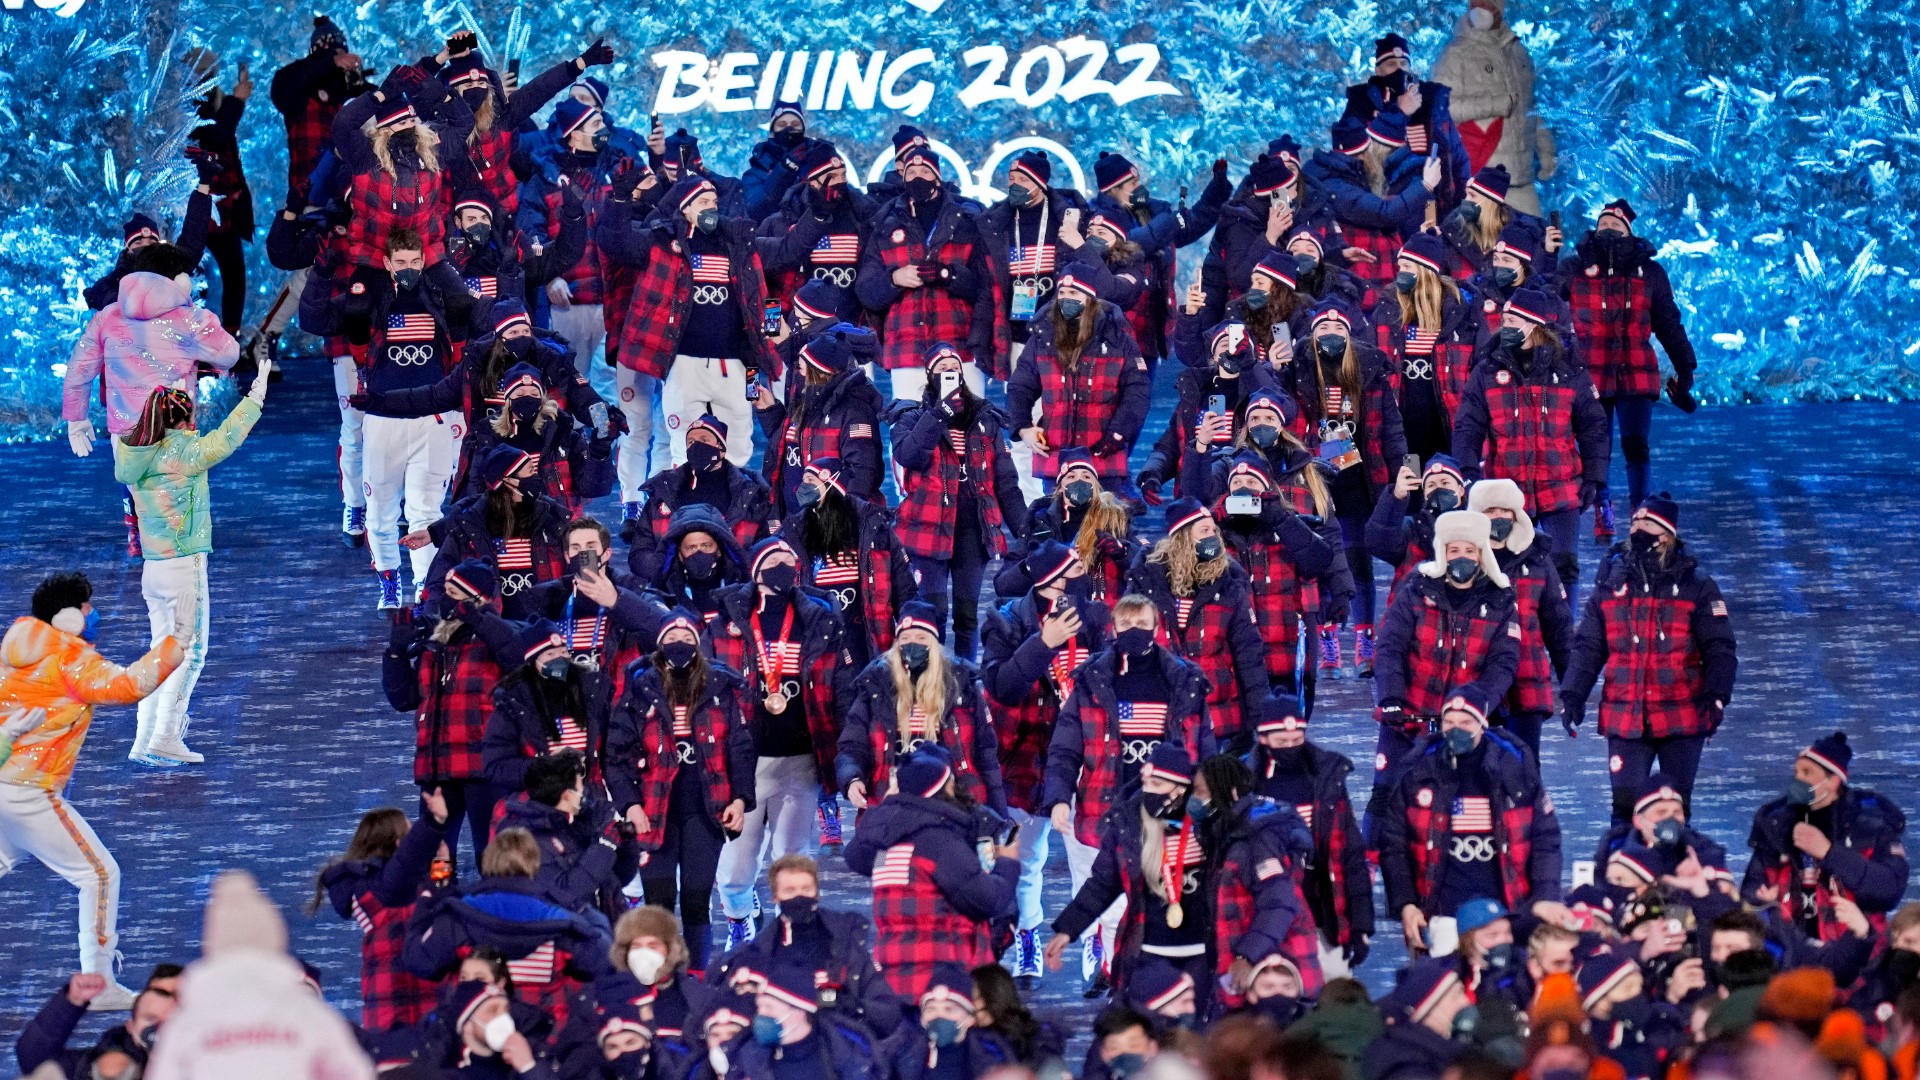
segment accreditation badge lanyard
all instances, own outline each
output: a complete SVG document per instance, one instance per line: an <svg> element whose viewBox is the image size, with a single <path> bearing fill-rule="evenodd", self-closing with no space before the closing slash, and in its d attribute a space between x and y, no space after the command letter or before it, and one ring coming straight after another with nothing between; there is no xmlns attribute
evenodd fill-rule
<svg viewBox="0 0 1920 1080"><path fill-rule="evenodd" d="M1039 294L1038 271L1033 278L1022 284L1017 278L1012 281L1012 292L1010 317L1019 320L1030 320L1035 313ZM1013 245L1011 253L1011 264L1017 266L1024 258L1027 249L1021 238L1019 213L1016 209L1013 214ZM1043 202L1035 244L1044 244L1050 217L1050 202Z"/></svg>

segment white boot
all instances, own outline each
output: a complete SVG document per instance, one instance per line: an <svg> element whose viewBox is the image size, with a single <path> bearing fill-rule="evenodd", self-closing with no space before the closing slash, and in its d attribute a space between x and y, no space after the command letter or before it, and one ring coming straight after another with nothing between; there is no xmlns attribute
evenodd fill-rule
<svg viewBox="0 0 1920 1080"><path fill-rule="evenodd" d="M88 1012L119 1012L131 1010L136 997L136 993L120 983L116 978L110 976L106 988L87 1003Z"/></svg>
<svg viewBox="0 0 1920 1080"><path fill-rule="evenodd" d="M147 764L148 749L152 740L157 710L157 705L150 696L141 701L137 707L137 725L135 738L128 759L136 763Z"/></svg>
<svg viewBox="0 0 1920 1080"><path fill-rule="evenodd" d="M198 764L205 762L204 756L188 748L184 742L184 734L190 719L183 716L178 720L166 725L164 729L155 733L145 755L153 763Z"/></svg>

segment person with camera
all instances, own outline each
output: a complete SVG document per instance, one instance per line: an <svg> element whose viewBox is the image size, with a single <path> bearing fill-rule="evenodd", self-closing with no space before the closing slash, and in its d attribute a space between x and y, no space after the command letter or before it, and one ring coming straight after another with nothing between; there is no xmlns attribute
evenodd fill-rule
<svg viewBox="0 0 1920 1080"><path fill-rule="evenodd" d="M1687 804L1677 785L1663 772L1654 772L1646 778L1635 792L1631 816L1626 820L1613 822L1602 835L1595 856L1596 865L1606 866L1613 853L1634 842L1651 847L1680 848L1692 853L1716 888L1732 893L1735 880L1729 867L1726 847L1690 824Z"/></svg>
<svg viewBox="0 0 1920 1080"><path fill-rule="evenodd" d="M1672 1002L1654 999L1648 992L1648 979L1630 952L1603 950L1583 959L1576 972L1576 981L1596 1044L1631 1077L1662 1076L1674 1055L1688 1044L1690 1032L1685 1014Z"/></svg>
<svg viewBox="0 0 1920 1080"><path fill-rule="evenodd" d="M1389 591L1390 598L1401 588L1408 576L1433 556L1433 528L1440 515L1463 507L1466 502L1466 484L1462 467L1449 455L1442 453L1431 456L1422 469L1411 453L1398 469L1393 485L1383 492L1367 522L1364 534L1367 550L1375 558L1396 567Z"/></svg>
<svg viewBox="0 0 1920 1080"><path fill-rule="evenodd" d="M1110 244L1110 251L1121 254L1129 246L1136 249L1142 287L1138 299L1126 309L1148 367L1168 356L1175 307L1176 251L1200 240L1212 231L1232 191L1225 159L1216 159L1201 194L1190 208L1185 203L1184 188L1179 206L1154 196L1137 166L1118 152L1101 151L1093 166L1097 192L1091 200L1092 219L1087 236L1093 237L1099 224L1114 231L1118 242Z"/></svg>
<svg viewBox="0 0 1920 1080"><path fill-rule="evenodd" d="M1345 115L1369 122L1381 111L1395 111L1405 117L1407 149L1412 153L1435 157L1443 163L1442 178L1433 191L1438 216L1445 216L1460 200L1472 167L1460 132L1451 115L1451 87L1419 76L1413 68L1408 40L1395 31L1374 40L1373 74L1367 81L1347 86Z"/></svg>
<svg viewBox="0 0 1920 1080"><path fill-rule="evenodd" d="M1422 563L1393 596L1382 631L1376 680L1378 731L1373 790L1367 816L1376 817L1396 784L1394 773L1420 737L1428 733L1446 705L1464 691L1477 707L1501 701L1510 689L1519 661L1521 630L1512 586L1492 547L1490 521L1482 514L1456 509L1434 520L1433 557Z"/></svg>
<svg viewBox="0 0 1920 1080"><path fill-rule="evenodd" d="M923 745L941 745L953 763L956 786L970 802L981 804L1004 817L1008 812L993 722L981 696L980 671L968 660L949 655L943 647L944 631L932 606L919 600L902 605L892 647L873 660L852 682L835 758L836 787L857 810L867 810L897 792L897 763Z"/></svg>
<svg viewBox="0 0 1920 1080"><path fill-rule="evenodd" d="M1209 756L1215 750L1207 700L1209 685L1199 667L1178 651L1159 645L1156 633L1162 612L1150 597L1131 593L1112 604L1112 644L1091 656L1072 676L1072 686L1057 714L1048 748L1039 803L1066 842L1072 883L1076 893L1085 884L1095 862L1109 810L1137 788L1154 749L1167 743ZM1117 905L1100 918L1100 934L1087 936L1081 965L1092 997L1108 987L1102 959L1120 917Z"/></svg>
<svg viewBox="0 0 1920 1080"><path fill-rule="evenodd" d="M493 692L493 711L486 723L482 759L486 775L495 792L506 802L527 789L528 769L536 759L566 749L580 753L586 774L597 797L605 794L602 774L607 726L613 703L611 674L574 662L566 634L552 621L539 619L524 625L519 631L513 655L522 662L507 669Z"/></svg>
<svg viewBox="0 0 1920 1080"><path fill-rule="evenodd" d="M531 834L542 851L540 870L536 878L548 898L573 912L596 912L611 921L629 907L620 890L637 873L643 856L633 819L616 815L606 801L604 785L596 780L590 787L586 761L581 751L565 748L533 758L526 770L526 798L507 800L498 829L523 828Z"/></svg>
<svg viewBox="0 0 1920 1080"><path fill-rule="evenodd" d="M784 520L812 506L799 500L807 469L819 459L836 461L846 494L866 504L885 505L880 490L884 477L881 421L888 404L868 378L862 363L875 346L871 332L846 324L837 324L816 335L801 348L794 359L801 380L789 401L782 402L770 387L762 388L753 402L757 424L768 439L763 469L771 488L774 521Z"/></svg>
<svg viewBox="0 0 1920 1080"><path fill-rule="evenodd" d="M1634 793L1657 764L1687 802L1705 749L1723 721L1738 670L1736 643L1727 605L1715 580L1703 572L1679 535L1680 507L1664 493L1652 496L1635 511L1627 542L1614 545L1603 561L1586 604L1560 688L1564 724L1572 734L1583 721L1587 700L1603 669L1606 675L1600 710L1600 733L1606 737L1615 822L1630 818Z"/></svg>
<svg viewBox="0 0 1920 1080"><path fill-rule="evenodd" d="M896 994L917 1002L931 983L937 964L954 961L969 969L995 960L989 924L1013 916L1020 864L1008 821L967 797L959 787L952 756L939 744L923 744L911 750L894 768L895 792L866 812L844 854L848 867L873 881L875 960Z"/></svg>
<svg viewBox="0 0 1920 1080"><path fill-rule="evenodd" d="M1375 906L1366 850L1345 784L1354 764L1344 756L1309 741L1307 718L1295 703L1279 696L1268 697L1255 732L1256 743L1245 759L1253 778L1252 793L1294 809L1313 835L1312 853L1299 873L1305 898L1320 936L1319 965L1326 979L1347 977L1368 958L1375 921Z"/></svg>
<svg viewBox="0 0 1920 1080"><path fill-rule="evenodd" d="M691 611L677 610L664 622L647 663L636 667L609 725L606 764L607 785L615 812L631 824L648 856L640 874L648 903L671 912L677 903L692 968L705 971L711 954L710 909L720 857L726 840L741 833L747 813L755 806L754 778L757 761L746 719L746 682L738 673L708 658L700 645L704 621Z"/></svg>
<svg viewBox="0 0 1920 1080"><path fill-rule="evenodd" d="M1041 890L1051 828L1039 804L1049 742L1061 705L1072 693L1080 666L1105 646L1111 627L1111 614L1105 602L1091 596L1091 579L1074 549L1056 541L1044 541L1027 554L1019 570L1032 585L1026 594L1007 601L988 616L981 669L998 739L998 754L1010 815L1017 824L1021 866L1013 975L1030 985L1042 975L1038 933L1042 918Z"/></svg>
<svg viewBox="0 0 1920 1080"><path fill-rule="evenodd" d="M362 817L344 853L328 862L318 873L306 914L315 915L324 901L343 919L354 922L361 931L361 1028L377 1034L411 1026L425 1019L433 1008L437 986L408 973L399 965L409 923L419 901L443 890L453 882L438 871L451 869L437 857L459 824L440 790L423 790L417 820L410 825L403 811L389 806L373 810Z"/></svg>
<svg viewBox="0 0 1920 1080"><path fill-rule="evenodd" d="M1910 866L1903 846L1905 815L1893 801L1875 791L1849 782L1853 751L1844 732L1835 731L1816 740L1796 757L1787 791L1756 810L1749 842L1752 852L1741 886L1741 898L1754 905L1780 905L1781 912L1809 936L1826 942L1846 932L1835 913L1835 901L1844 898L1856 904L1880 928L1904 894Z"/></svg>
<svg viewBox="0 0 1920 1080"><path fill-rule="evenodd" d="M787 159L792 165L793 182L767 214L755 215L760 222L755 238L769 281L769 318L774 317L771 301L775 299L790 308L799 289L812 280L832 286L837 301L830 312L839 320L858 322L860 311L854 289L864 248L881 205L878 199L849 183L847 163L833 143L815 139L794 150Z"/></svg>
<svg viewBox="0 0 1920 1080"><path fill-rule="evenodd" d="M1275 408L1297 414L1297 407L1279 388L1271 367L1261 363L1245 323L1225 321L1206 333L1204 344L1191 320L1184 320L1175 334L1175 352L1203 352L1204 362L1184 363L1175 379L1179 396L1174 411L1137 478L1137 487L1147 505L1159 505L1163 500L1160 489L1167 480L1174 480L1176 496L1205 497L1186 489L1183 473L1189 455L1204 459L1213 451L1234 444L1240 432L1252 424L1246 417L1255 395L1265 391ZM1286 427L1286 418L1268 420L1275 429Z"/></svg>
<svg viewBox="0 0 1920 1080"><path fill-rule="evenodd" d="M623 694L634 664L653 649L656 637L669 614L664 605L638 580L613 568L610 530L591 515L570 520L564 531L566 571L560 578L535 585L528 592L522 609L529 618L550 620L560 627L574 663L609 675L616 703Z"/></svg>
<svg viewBox="0 0 1920 1080"><path fill-rule="evenodd" d="M1487 726L1484 692L1470 686L1449 696L1441 712L1439 731L1421 739L1392 783L1377 821L1380 865L1389 911L1398 915L1409 952L1430 951L1429 924L1434 917L1454 916L1473 899L1489 897L1541 919L1565 922L1568 910L1560 902L1561 838L1558 818L1532 753L1509 735Z"/></svg>

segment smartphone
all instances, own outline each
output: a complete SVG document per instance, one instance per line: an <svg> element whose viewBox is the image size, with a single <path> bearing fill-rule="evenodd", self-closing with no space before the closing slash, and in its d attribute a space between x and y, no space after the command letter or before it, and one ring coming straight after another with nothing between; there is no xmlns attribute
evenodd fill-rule
<svg viewBox="0 0 1920 1080"><path fill-rule="evenodd" d="M1208 411L1218 415L1226 416L1228 412L1225 394L1214 394L1208 398Z"/></svg>
<svg viewBox="0 0 1920 1080"><path fill-rule="evenodd" d="M1063 593L1052 601L1049 611L1049 617L1058 616L1071 607L1071 600Z"/></svg>
<svg viewBox="0 0 1920 1080"><path fill-rule="evenodd" d="M938 374L939 382L939 396L943 399L957 391L960 381L960 373L955 371L943 371Z"/></svg>
<svg viewBox="0 0 1920 1080"><path fill-rule="evenodd" d="M777 334L781 328L782 316L782 307L778 300L770 298L764 302L763 311L763 334L770 336Z"/></svg>
<svg viewBox="0 0 1920 1080"><path fill-rule="evenodd" d="M761 388L758 380L748 382L745 393L746 401L753 402L759 399L761 392Z"/></svg>
<svg viewBox="0 0 1920 1080"><path fill-rule="evenodd" d="M595 571L599 570L597 558L590 552L581 552L573 557L569 562L571 572L577 577L588 571Z"/></svg>
<svg viewBox="0 0 1920 1080"><path fill-rule="evenodd" d="M1562 224L1562 216L1560 210L1556 209L1550 212L1549 219L1550 226L1556 229L1560 229Z"/></svg>
<svg viewBox="0 0 1920 1080"><path fill-rule="evenodd" d="M1403 459L1403 468L1411 471L1417 478L1421 476L1422 466L1420 455L1416 453L1408 453Z"/></svg>
<svg viewBox="0 0 1920 1080"><path fill-rule="evenodd" d="M507 64L507 74L517 82L519 76L521 65L521 58L515 57Z"/></svg>
<svg viewBox="0 0 1920 1080"><path fill-rule="evenodd" d="M478 47L477 35L471 31L460 31L447 38L445 43L447 51L452 54L459 54Z"/></svg>
<svg viewBox="0 0 1920 1080"><path fill-rule="evenodd" d="M1224 506L1227 513L1234 516L1259 516L1261 512L1261 500L1257 495L1240 494L1227 496Z"/></svg>

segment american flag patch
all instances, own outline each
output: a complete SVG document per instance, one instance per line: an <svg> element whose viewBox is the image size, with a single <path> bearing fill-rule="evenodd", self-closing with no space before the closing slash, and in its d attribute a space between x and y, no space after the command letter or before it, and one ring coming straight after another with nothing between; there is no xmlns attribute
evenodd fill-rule
<svg viewBox="0 0 1920 1080"><path fill-rule="evenodd" d="M875 437L874 427L870 424L856 423L849 426L846 433L846 438L865 438L870 439Z"/></svg>
<svg viewBox="0 0 1920 1080"><path fill-rule="evenodd" d="M1184 630L1192 614L1194 602L1191 598L1176 598L1176 614L1178 625Z"/></svg>
<svg viewBox="0 0 1920 1080"><path fill-rule="evenodd" d="M886 887L904 888L910 885L914 846L911 842L889 847L875 864L871 882L876 889Z"/></svg>
<svg viewBox="0 0 1920 1080"><path fill-rule="evenodd" d="M587 617L576 617L572 622L569 635L569 648L574 652L584 651L597 647L600 636L600 629L605 615Z"/></svg>
<svg viewBox="0 0 1920 1080"><path fill-rule="evenodd" d="M770 671L785 673L797 673L801 653L800 643L796 641L776 641L763 644L763 666Z"/></svg>
<svg viewBox="0 0 1920 1080"><path fill-rule="evenodd" d="M557 963L555 943L549 941L541 945L521 959L507 961L508 970L514 982L519 985L547 985L555 981Z"/></svg>
<svg viewBox="0 0 1920 1080"><path fill-rule="evenodd" d="M587 749L587 731L571 718L562 716L556 719L556 725L559 732L559 745L564 749L571 749L584 754Z"/></svg>
<svg viewBox="0 0 1920 1080"><path fill-rule="evenodd" d="M436 326L433 316L428 313L410 313L406 314L389 314L387 322L387 341L433 341L436 336Z"/></svg>
<svg viewBox="0 0 1920 1080"><path fill-rule="evenodd" d="M1490 798L1482 796L1464 796L1455 798L1452 810L1452 828L1454 832L1467 833L1489 833L1493 832Z"/></svg>
<svg viewBox="0 0 1920 1080"><path fill-rule="evenodd" d="M704 255L696 253L690 255L692 278L695 283L718 284L726 284L730 282L730 263L727 256L710 254Z"/></svg>
<svg viewBox="0 0 1920 1080"><path fill-rule="evenodd" d="M352 902L352 918L363 934L371 934L374 929L374 922L364 909L357 898Z"/></svg>
<svg viewBox="0 0 1920 1080"><path fill-rule="evenodd" d="M496 542L496 570L530 570L532 567L531 538L516 538Z"/></svg>
<svg viewBox="0 0 1920 1080"><path fill-rule="evenodd" d="M1163 837L1163 865L1175 865L1180 856L1181 842L1181 833L1170 829ZM1186 842L1184 862L1176 864L1183 868L1203 862L1206 854L1202 849L1198 837L1194 836Z"/></svg>
<svg viewBox="0 0 1920 1080"><path fill-rule="evenodd" d="M678 738L688 738L693 734L689 714L689 705L673 705L672 734Z"/></svg>
<svg viewBox="0 0 1920 1080"><path fill-rule="evenodd" d="M963 430L950 429L947 433L947 443L954 453L964 457L967 449L967 433Z"/></svg>
<svg viewBox="0 0 1920 1080"><path fill-rule="evenodd" d="M1010 262L1009 269L1010 275L1014 277L1029 277L1052 272L1055 267L1055 249L1053 244L1035 244L1016 251Z"/></svg>
<svg viewBox="0 0 1920 1080"><path fill-rule="evenodd" d="M1257 863L1255 869L1257 880L1264 881L1283 874L1284 869L1280 861L1276 858L1268 858Z"/></svg>
<svg viewBox="0 0 1920 1080"><path fill-rule="evenodd" d="M817 243L810 256L812 263L823 265L849 265L857 262L859 255L859 242L856 234L844 233L836 233L823 236Z"/></svg>
<svg viewBox="0 0 1920 1080"><path fill-rule="evenodd" d="M1117 711L1117 719L1120 732L1123 737L1136 738L1157 738L1165 735L1168 707L1165 702L1141 702L1119 701Z"/></svg>
<svg viewBox="0 0 1920 1080"><path fill-rule="evenodd" d="M1296 804L1295 809L1304 823L1310 828L1312 824L1314 807L1312 803L1306 804Z"/></svg>
<svg viewBox="0 0 1920 1080"><path fill-rule="evenodd" d="M1724 617L1728 617L1728 610L1724 600L1714 600L1710 606L1710 611L1713 616Z"/></svg>
<svg viewBox="0 0 1920 1080"><path fill-rule="evenodd" d="M1509 636L1517 640L1521 639L1523 635L1522 630L1517 620L1508 621L1507 627Z"/></svg>
<svg viewBox="0 0 1920 1080"><path fill-rule="evenodd" d="M930 738L933 733L931 724L927 715L917 704L910 708L908 728L911 734L918 738Z"/></svg>
<svg viewBox="0 0 1920 1080"><path fill-rule="evenodd" d="M481 298L492 298L498 295L497 285L498 281L497 277L490 275L463 278L463 283L470 292Z"/></svg>
<svg viewBox="0 0 1920 1080"><path fill-rule="evenodd" d="M1407 150L1415 156L1425 156L1428 146L1428 139L1426 129L1423 124L1409 124L1406 130Z"/></svg>
<svg viewBox="0 0 1920 1080"><path fill-rule="evenodd" d="M855 555L845 554L829 558L816 560L815 584L828 585L857 584L860 580L860 573Z"/></svg>
<svg viewBox="0 0 1920 1080"><path fill-rule="evenodd" d="M1439 335L1438 330L1427 330L1416 326L1409 329L1406 336L1405 350L1408 355L1431 356L1436 346Z"/></svg>
<svg viewBox="0 0 1920 1080"><path fill-rule="evenodd" d="M1089 651L1076 639L1071 639L1055 652L1049 663L1049 674L1058 695L1063 701L1072 694L1073 674L1086 658Z"/></svg>

